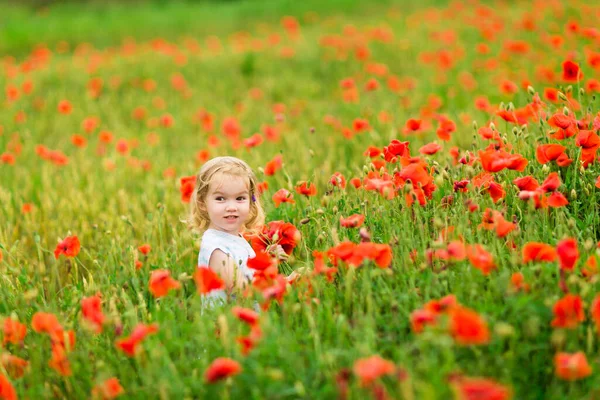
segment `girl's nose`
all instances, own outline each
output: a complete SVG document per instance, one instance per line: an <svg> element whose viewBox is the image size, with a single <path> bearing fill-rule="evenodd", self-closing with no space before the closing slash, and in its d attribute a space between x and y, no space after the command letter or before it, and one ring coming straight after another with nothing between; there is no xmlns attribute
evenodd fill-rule
<svg viewBox="0 0 600 400"><path fill-rule="evenodd" d="M233 210L232 211L237 209L237 207L235 203L233 202L231 202L227 204L227 208L225 209L229 210Z"/></svg>

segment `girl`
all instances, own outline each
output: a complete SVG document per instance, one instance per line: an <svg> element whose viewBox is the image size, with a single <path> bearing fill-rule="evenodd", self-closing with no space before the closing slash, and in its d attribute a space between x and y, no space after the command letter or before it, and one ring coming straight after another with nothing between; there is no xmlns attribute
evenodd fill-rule
<svg viewBox="0 0 600 400"><path fill-rule="evenodd" d="M190 214L187 221L191 229L203 234L198 259L198 266L207 266L220 275L225 284L225 290L213 291L206 296L209 303L227 300L227 294L240 289L252 280L254 271L247 267L247 260L257 255L241 234L244 231L256 232L264 223L264 213L257 195L257 180L251 168L243 161L236 157L214 157L202 166L196 178L195 188L190 201ZM298 274L293 274L287 279L291 279Z"/></svg>

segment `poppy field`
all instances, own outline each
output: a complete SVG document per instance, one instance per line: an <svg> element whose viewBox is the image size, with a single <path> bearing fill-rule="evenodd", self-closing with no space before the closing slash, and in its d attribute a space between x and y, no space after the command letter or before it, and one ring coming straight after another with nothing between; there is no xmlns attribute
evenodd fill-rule
<svg viewBox="0 0 600 400"><path fill-rule="evenodd" d="M0 399L86 398L363 399L586 399L600 397L600 219L599 215L600 79L600 6L585 1L479 2L425 2L420 7L391 1L364 5L348 0L352 7L302 9L254 16L201 33L187 23L147 38L112 29L101 42L82 30L79 38L39 34L35 46L0 35L10 52L0 59L0 377ZM229 305L203 309L202 296L222 286L219 277L196 267L200 241L184 224L199 168L212 156L231 155L245 160L256 173L267 222L259 233L245 235L258 255L247 264L256 271L254 281ZM61 13L48 7L35 28L58 21ZM213 6L217 22L220 10L248 7L248 1ZM299 274L290 284L284 278L294 270ZM152 19L139 32L152 33Z"/></svg>

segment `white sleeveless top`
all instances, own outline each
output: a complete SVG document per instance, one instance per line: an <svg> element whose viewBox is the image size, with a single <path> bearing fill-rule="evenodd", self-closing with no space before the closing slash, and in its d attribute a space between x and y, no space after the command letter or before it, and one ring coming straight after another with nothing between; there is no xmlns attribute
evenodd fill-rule
<svg viewBox="0 0 600 400"><path fill-rule="evenodd" d="M247 267L247 260L256 256L255 252L247 241L240 235L236 236L225 232L213 229L207 229L204 233L201 239L200 251L198 258L198 266L208 266L210 258L214 250L218 249L232 257L237 266L248 280L252 280L255 271ZM203 297L210 300L209 304L218 299L225 301L227 298L225 290L214 290Z"/></svg>

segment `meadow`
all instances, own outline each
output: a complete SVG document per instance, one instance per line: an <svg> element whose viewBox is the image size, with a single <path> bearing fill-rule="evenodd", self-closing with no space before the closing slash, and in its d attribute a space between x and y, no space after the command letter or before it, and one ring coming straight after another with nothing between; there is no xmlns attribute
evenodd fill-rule
<svg viewBox="0 0 600 400"><path fill-rule="evenodd" d="M116 4L60 4L39 9L2 4L0 96L0 399L88 398L361 399L591 399L600 396L599 190L600 70L600 6L583 1L483 2L363 2L351 0L291 2L143 2L133 8ZM202 296L219 284L196 270L200 240L184 224L195 174L209 158L231 154L248 162L258 176L267 222L260 235L248 238L261 257L250 261L258 276L237 301L214 309L202 309ZM271 253L275 244L282 245L290 257L281 261ZM303 272L289 285L281 278L295 269Z"/></svg>

